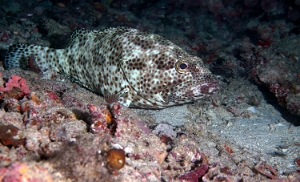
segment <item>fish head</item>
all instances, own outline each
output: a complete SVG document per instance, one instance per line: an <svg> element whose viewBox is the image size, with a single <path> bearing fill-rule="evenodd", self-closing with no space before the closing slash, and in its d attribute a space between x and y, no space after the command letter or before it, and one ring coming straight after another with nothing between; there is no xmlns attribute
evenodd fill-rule
<svg viewBox="0 0 300 182"><path fill-rule="evenodd" d="M171 75L172 79L166 82L169 86L167 90L162 90L163 95L167 105L172 105L185 103L192 102L211 95L215 92L219 90L219 83L215 77L212 74L204 65L202 60L199 57L186 55L184 56L179 56L171 70Z"/></svg>
<svg viewBox="0 0 300 182"><path fill-rule="evenodd" d="M219 84L212 74L204 65L203 61L198 57L189 55L189 54L176 45L159 37L155 41L142 37L145 39L142 44L130 46L132 49L127 52L123 57L122 66L126 79L133 90L131 98L131 106L142 108L161 108L195 101L210 95L219 90Z"/></svg>

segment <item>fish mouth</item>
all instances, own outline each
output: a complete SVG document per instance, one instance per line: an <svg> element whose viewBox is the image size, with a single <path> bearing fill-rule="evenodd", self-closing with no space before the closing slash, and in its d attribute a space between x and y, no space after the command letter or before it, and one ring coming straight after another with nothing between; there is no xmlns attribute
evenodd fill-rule
<svg viewBox="0 0 300 182"><path fill-rule="evenodd" d="M210 94L212 94L218 90L219 90L219 84L216 80L210 79L212 80L209 80L201 84L194 86L193 85L190 89L190 91L192 91L195 96L200 95L207 94L205 95Z"/></svg>
<svg viewBox="0 0 300 182"><path fill-rule="evenodd" d="M168 98L169 103L170 102L191 102L202 98L211 95L216 92L220 89L219 82L215 79L211 78L199 81L193 81L185 82L176 86L175 85L176 91L171 94Z"/></svg>

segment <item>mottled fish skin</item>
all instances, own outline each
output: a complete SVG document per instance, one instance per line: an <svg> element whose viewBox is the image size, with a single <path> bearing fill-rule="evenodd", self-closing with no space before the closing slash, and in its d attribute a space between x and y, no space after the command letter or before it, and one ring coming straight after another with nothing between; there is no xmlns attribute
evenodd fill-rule
<svg viewBox="0 0 300 182"><path fill-rule="evenodd" d="M210 95L219 89L218 81L214 78L209 70L204 66L203 62L200 58L190 55L179 47L171 42L156 34L150 34L131 28L118 27L101 30L79 30L72 34L71 41L68 47L64 49L56 49L33 45L14 45L10 47L5 60L5 69L16 67L28 68L28 57L34 55L36 64L42 71L51 70L67 74L84 86L92 90L105 96L117 95L122 103L126 106L142 108L162 108L194 101Z"/></svg>

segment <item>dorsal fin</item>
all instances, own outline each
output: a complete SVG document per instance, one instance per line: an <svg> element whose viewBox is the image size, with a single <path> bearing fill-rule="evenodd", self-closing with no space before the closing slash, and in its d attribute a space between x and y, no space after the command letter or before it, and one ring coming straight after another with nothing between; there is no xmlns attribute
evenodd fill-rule
<svg viewBox="0 0 300 182"><path fill-rule="evenodd" d="M82 37L87 33L91 31L92 30L84 29L77 29L79 30L75 30L71 35L70 42L72 43L78 39L78 38Z"/></svg>

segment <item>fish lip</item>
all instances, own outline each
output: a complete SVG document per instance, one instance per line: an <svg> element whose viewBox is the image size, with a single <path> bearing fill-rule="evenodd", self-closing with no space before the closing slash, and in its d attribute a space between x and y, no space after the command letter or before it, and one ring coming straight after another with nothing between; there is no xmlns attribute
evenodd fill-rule
<svg viewBox="0 0 300 182"><path fill-rule="evenodd" d="M183 100L192 101L200 99L207 96L211 95L216 92L220 89L220 85L218 81L218 80L211 78L208 79L202 82L200 81L188 81L184 83L183 86L179 86L181 85L179 84L174 87L179 87L175 92L171 93L171 94L167 100L169 101L167 102L176 102L176 100ZM182 97L180 97L180 93L182 93ZM188 86L184 86L184 85L186 85Z"/></svg>
<svg viewBox="0 0 300 182"><path fill-rule="evenodd" d="M208 79L210 80L206 80L204 83L196 84L196 85L191 87L187 92L191 92L192 94L191 98L193 98L197 99L199 96L200 98L211 95L220 89L219 83L218 81L213 79Z"/></svg>
<svg viewBox="0 0 300 182"><path fill-rule="evenodd" d="M216 80L212 80L210 81L209 81L208 85L208 89L206 93L208 94L212 94L220 89L220 85L218 81Z"/></svg>

